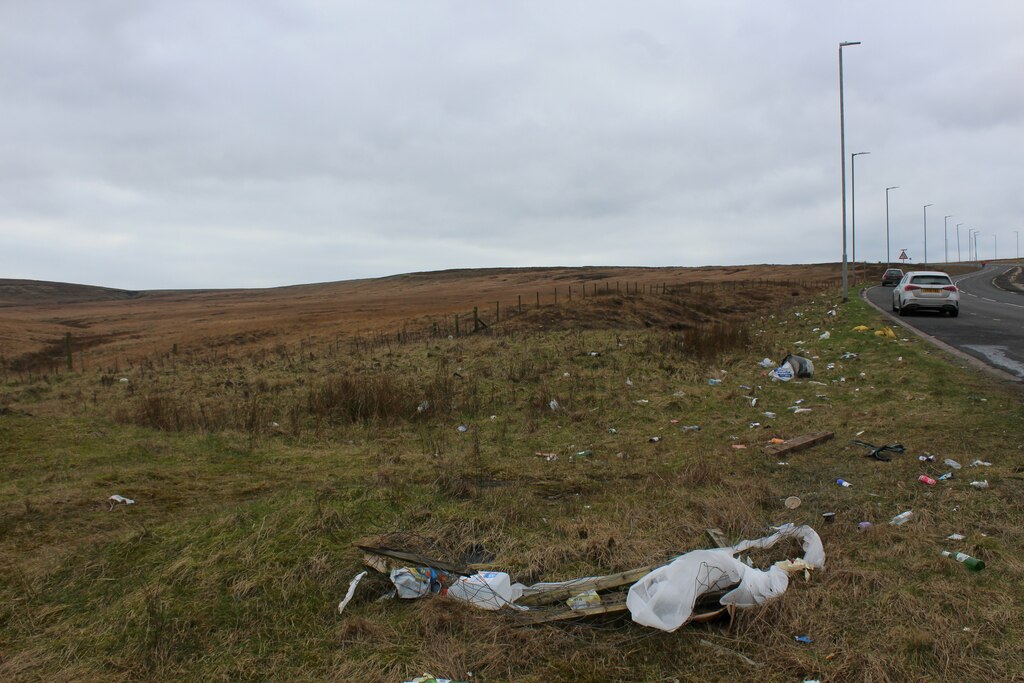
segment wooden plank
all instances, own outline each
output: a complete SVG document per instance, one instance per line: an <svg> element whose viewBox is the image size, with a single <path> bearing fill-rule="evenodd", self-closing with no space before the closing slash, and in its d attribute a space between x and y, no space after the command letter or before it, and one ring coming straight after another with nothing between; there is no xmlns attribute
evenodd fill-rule
<svg viewBox="0 0 1024 683"><path fill-rule="evenodd" d="M568 585L535 592L524 591L524 595L515 602L519 605L530 606L548 604L564 601L571 597L590 590L600 591L615 588L638 581L656 568L655 566L647 566L614 574L575 581Z"/></svg>
<svg viewBox="0 0 1024 683"><path fill-rule="evenodd" d="M391 548L356 545L356 547L365 552L401 561L414 566L422 566L440 570L448 573L469 576L477 572L467 567L439 560L422 555Z"/></svg>
<svg viewBox="0 0 1024 683"><path fill-rule="evenodd" d="M797 437L784 442L780 444L771 444L765 447L765 453L776 456L795 452L809 448L834 438L834 432L818 432Z"/></svg>
<svg viewBox="0 0 1024 683"><path fill-rule="evenodd" d="M724 548L731 547L726 538L724 532L718 528L706 528L706 533L715 545L720 548Z"/></svg>
<svg viewBox="0 0 1024 683"><path fill-rule="evenodd" d="M567 607L542 609L524 612L516 616L523 624L537 624L589 616L600 614L622 612L627 611L626 600L627 593L625 591L608 595L601 596L601 604L574 610Z"/></svg>

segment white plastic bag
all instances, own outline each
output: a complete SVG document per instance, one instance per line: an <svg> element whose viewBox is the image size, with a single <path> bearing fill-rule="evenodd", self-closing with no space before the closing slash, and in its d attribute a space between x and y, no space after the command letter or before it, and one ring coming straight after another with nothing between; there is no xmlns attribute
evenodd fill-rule
<svg viewBox="0 0 1024 683"><path fill-rule="evenodd" d="M459 578L449 586L447 594L451 598L472 604L483 609L496 610L513 602L521 596L523 587L519 584L512 585L510 576L506 573L485 571L473 575Z"/></svg>

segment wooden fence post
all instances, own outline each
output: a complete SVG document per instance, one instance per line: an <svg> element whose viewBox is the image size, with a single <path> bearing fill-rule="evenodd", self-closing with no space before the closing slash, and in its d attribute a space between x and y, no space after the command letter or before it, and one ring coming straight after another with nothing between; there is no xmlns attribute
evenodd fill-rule
<svg viewBox="0 0 1024 683"><path fill-rule="evenodd" d="M554 303L557 304L557 287L555 287L554 290Z"/></svg>
<svg viewBox="0 0 1024 683"><path fill-rule="evenodd" d="M72 372L73 368L72 343L72 334L67 331L65 338L65 349L67 370Z"/></svg>
<svg viewBox="0 0 1024 683"><path fill-rule="evenodd" d="M495 322L500 322L500 301L496 302L496 315Z"/></svg>
<svg viewBox="0 0 1024 683"><path fill-rule="evenodd" d="M460 333L459 324L459 318L460 318L459 314L455 314L454 319L455 317L455 336L458 337Z"/></svg>
<svg viewBox="0 0 1024 683"><path fill-rule="evenodd" d="M568 300L571 301L572 299L572 289L571 285L572 284L568 285Z"/></svg>
<svg viewBox="0 0 1024 683"><path fill-rule="evenodd" d="M538 290L536 293L536 303L538 309L540 306L540 295Z"/></svg>
<svg viewBox="0 0 1024 683"><path fill-rule="evenodd" d="M474 306L473 312L474 328L475 332L479 327L478 307Z"/></svg>

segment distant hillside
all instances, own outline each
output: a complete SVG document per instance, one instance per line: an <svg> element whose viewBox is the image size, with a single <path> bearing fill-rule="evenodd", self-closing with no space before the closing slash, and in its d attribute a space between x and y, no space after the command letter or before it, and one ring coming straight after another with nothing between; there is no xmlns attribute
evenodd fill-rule
<svg viewBox="0 0 1024 683"><path fill-rule="evenodd" d="M137 298L143 294L139 292L96 286L32 280L0 279L0 306L16 306L36 304L66 304L88 302L117 301Z"/></svg>

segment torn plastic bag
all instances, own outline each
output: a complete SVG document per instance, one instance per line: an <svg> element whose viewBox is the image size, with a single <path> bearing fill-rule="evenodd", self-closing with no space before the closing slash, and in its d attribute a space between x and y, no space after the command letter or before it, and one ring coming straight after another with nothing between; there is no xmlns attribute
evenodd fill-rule
<svg viewBox="0 0 1024 683"><path fill-rule="evenodd" d="M627 598L627 606L635 622L669 632L676 630L690 619L694 606L701 595L728 587L739 582L738 586L720 599L721 604L745 608L762 604L781 595L788 587L789 577L783 566L773 566L766 570L751 567L738 560L734 555L751 548L767 548L784 538L799 538L802 542L804 551L803 566L818 568L824 566L824 552L819 535L808 526L794 527L791 523L777 528L776 534L755 540L746 540L730 548L692 551L655 570L631 586Z"/></svg>
<svg viewBox="0 0 1024 683"><path fill-rule="evenodd" d="M443 582L447 580L447 575L427 567L405 567L391 570L390 578L396 589L398 597L404 599L413 599L422 597L432 592L439 592Z"/></svg>
<svg viewBox="0 0 1024 683"><path fill-rule="evenodd" d="M813 362L809 359L797 355L789 354L782 361L779 365L783 365L789 364L793 369L796 378L812 378L814 371Z"/></svg>
<svg viewBox="0 0 1024 683"><path fill-rule="evenodd" d="M794 367L788 363L784 363L769 373L769 376L776 380L785 381L791 381L795 375Z"/></svg>

